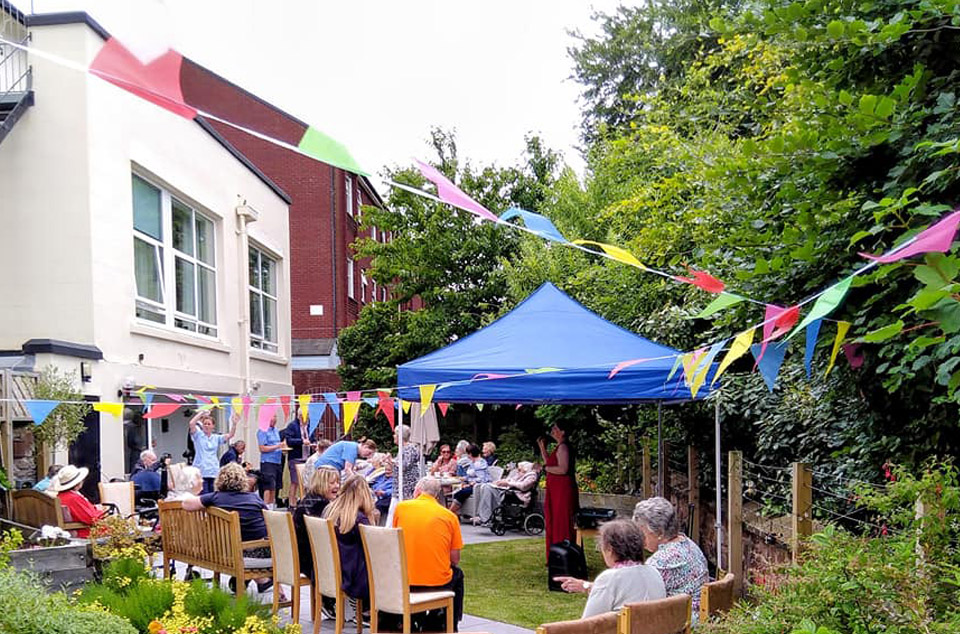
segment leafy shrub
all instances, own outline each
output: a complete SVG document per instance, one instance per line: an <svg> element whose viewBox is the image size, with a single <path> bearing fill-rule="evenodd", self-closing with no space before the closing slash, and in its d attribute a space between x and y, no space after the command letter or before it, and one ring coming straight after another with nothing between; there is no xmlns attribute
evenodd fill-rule
<svg viewBox="0 0 960 634"><path fill-rule="evenodd" d="M116 578L113 585L90 584L83 589L78 599L80 603L94 606L124 618L139 632L147 632L150 622L173 607L174 595L170 583L157 580L142 581L133 585L121 586L122 579Z"/></svg>
<svg viewBox="0 0 960 634"><path fill-rule="evenodd" d="M119 616L93 611L87 607L72 605L63 593L48 594L35 576L8 568L0 570L0 630L5 634L136 634L136 630L125 620Z"/></svg>
<svg viewBox="0 0 960 634"><path fill-rule="evenodd" d="M269 606L260 603L241 593L239 598L217 587L211 587L201 580L195 580L190 586L184 598L184 609L187 614L197 616L208 616L214 618L208 628L201 630L201 634L234 631L242 628L250 616L255 616L265 621L269 621L271 612Z"/></svg>

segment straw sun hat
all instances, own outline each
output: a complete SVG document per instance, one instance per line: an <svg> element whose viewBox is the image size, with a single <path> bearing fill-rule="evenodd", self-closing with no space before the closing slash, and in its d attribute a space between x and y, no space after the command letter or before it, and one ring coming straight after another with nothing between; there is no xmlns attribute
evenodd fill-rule
<svg viewBox="0 0 960 634"><path fill-rule="evenodd" d="M51 482L50 487L53 491L60 492L70 490L82 483L89 473L89 469L85 467L78 467L71 465L65 465L54 477Z"/></svg>

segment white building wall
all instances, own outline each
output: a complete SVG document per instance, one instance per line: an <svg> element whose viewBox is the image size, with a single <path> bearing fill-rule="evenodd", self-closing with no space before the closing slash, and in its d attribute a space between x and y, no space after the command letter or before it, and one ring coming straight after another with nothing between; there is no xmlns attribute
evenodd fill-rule
<svg viewBox="0 0 960 634"><path fill-rule="evenodd" d="M0 349L17 349L29 338L52 338L97 345L105 358L93 364L92 380L83 385L84 393L115 402L123 386L155 385L158 391L236 396L255 386L252 396L291 394L288 209L284 201L195 122L182 118L97 78L34 59L36 102L0 148L0 210L11 230L0 232L0 257L22 274L0 278L0 297L13 297L16 305L0 308ZM136 319L131 175L135 170L214 220L217 278L217 335L214 339ZM249 238L276 256L279 263L278 354L250 350L245 310L248 303L246 256L236 209L241 200L260 214L249 227ZM88 65L104 41L83 24L34 28L34 46ZM124 475L124 439L122 423L107 413L101 416L101 465L104 480ZM161 433L161 420L150 423L158 451L183 449L188 418L183 409L169 418L167 433ZM239 434L247 440L249 459L256 461L256 421L251 417ZM79 361L54 355L41 355L70 370L79 367ZM225 428L228 416L222 412L220 422Z"/></svg>

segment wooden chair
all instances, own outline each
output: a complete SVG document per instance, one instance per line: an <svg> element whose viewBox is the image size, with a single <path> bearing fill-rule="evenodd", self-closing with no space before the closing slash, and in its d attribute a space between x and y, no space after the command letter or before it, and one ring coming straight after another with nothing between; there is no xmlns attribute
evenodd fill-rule
<svg viewBox="0 0 960 634"><path fill-rule="evenodd" d="M619 615L620 622L618 630L620 634L690 634L692 617L692 599L690 595L682 594L663 599L650 601L632 603L624 605Z"/></svg>
<svg viewBox="0 0 960 634"><path fill-rule="evenodd" d="M444 607L446 614L446 632L453 632L454 615L453 611L454 591L411 592L409 586L406 555L402 528L387 528L359 525L368 569L370 598L370 633L378 633L378 611L402 615L403 625L403 634L409 634L411 630L411 614Z"/></svg>
<svg viewBox="0 0 960 634"><path fill-rule="evenodd" d="M300 572L299 554L292 514L288 512L264 510L263 513L269 538L273 565L274 590L273 595L273 611L276 615L281 607L290 606L292 623L299 623L301 586L311 586L311 580ZM280 584L291 586L291 600L280 604ZM311 614L315 614L315 593L311 591L310 596Z"/></svg>
<svg viewBox="0 0 960 634"><path fill-rule="evenodd" d="M577 620L565 621L542 624L536 628L536 634L618 634L619 612L609 612Z"/></svg>
<svg viewBox="0 0 960 634"><path fill-rule="evenodd" d="M267 546L271 543L266 539L245 541L241 539L239 516L237 512L211 507L198 511L185 511L180 501L158 501L160 519L164 576L170 579L170 561L178 561L212 571L215 585L219 585L221 573L230 575L237 579L236 596L244 592L248 580L274 577L272 559L244 558L244 550Z"/></svg>
<svg viewBox="0 0 960 634"><path fill-rule="evenodd" d="M298 499L303 499L304 497L305 484L304 479L304 475L306 464L304 463L297 463L295 467L298 478Z"/></svg>
<svg viewBox="0 0 960 634"><path fill-rule="evenodd" d="M135 500L135 486L133 482L108 482L110 483L99 482L98 486L100 498L102 504L114 504L117 508L118 513L121 517L126 518L134 515L136 511Z"/></svg>
<svg viewBox="0 0 960 634"><path fill-rule="evenodd" d="M30 489L12 490L12 502L13 520L19 523L39 529L45 525L51 525L70 531L89 528L85 523L73 522L65 512L58 498Z"/></svg>
<svg viewBox="0 0 960 634"><path fill-rule="evenodd" d="M699 614L699 622L706 622L712 615L729 611L733 604L735 574L729 573L722 579L705 584L701 588Z"/></svg>
<svg viewBox="0 0 960 634"><path fill-rule="evenodd" d="M347 598L342 589L342 576L339 549L333 524L329 520L311 516L304 516L306 529L310 542L315 574L314 585L314 634L318 634L320 630L321 615L319 609L324 596L334 598L336 602L335 611L335 634L341 634L344 626ZM363 610L362 601L357 600L356 608L357 634L362 632L362 616Z"/></svg>

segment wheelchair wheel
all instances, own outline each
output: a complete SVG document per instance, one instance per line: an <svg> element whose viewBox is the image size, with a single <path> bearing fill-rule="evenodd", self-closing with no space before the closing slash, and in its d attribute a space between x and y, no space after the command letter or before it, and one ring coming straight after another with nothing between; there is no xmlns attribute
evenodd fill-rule
<svg viewBox="0 0 960 634"><path fill-rule="evenodd" d="M545 528L545 520L543 515L539 513L532 513L525 518L523 525L525 532L529 535L534 536L542 534Z"/></svg>
<svg viewBox="0 0 960 634"><path fill-rule="evenodd" d="M506 531L506 526L502 522L494 521L491 524L490 529L495 535L500 536L504 535Z"/></svg>

